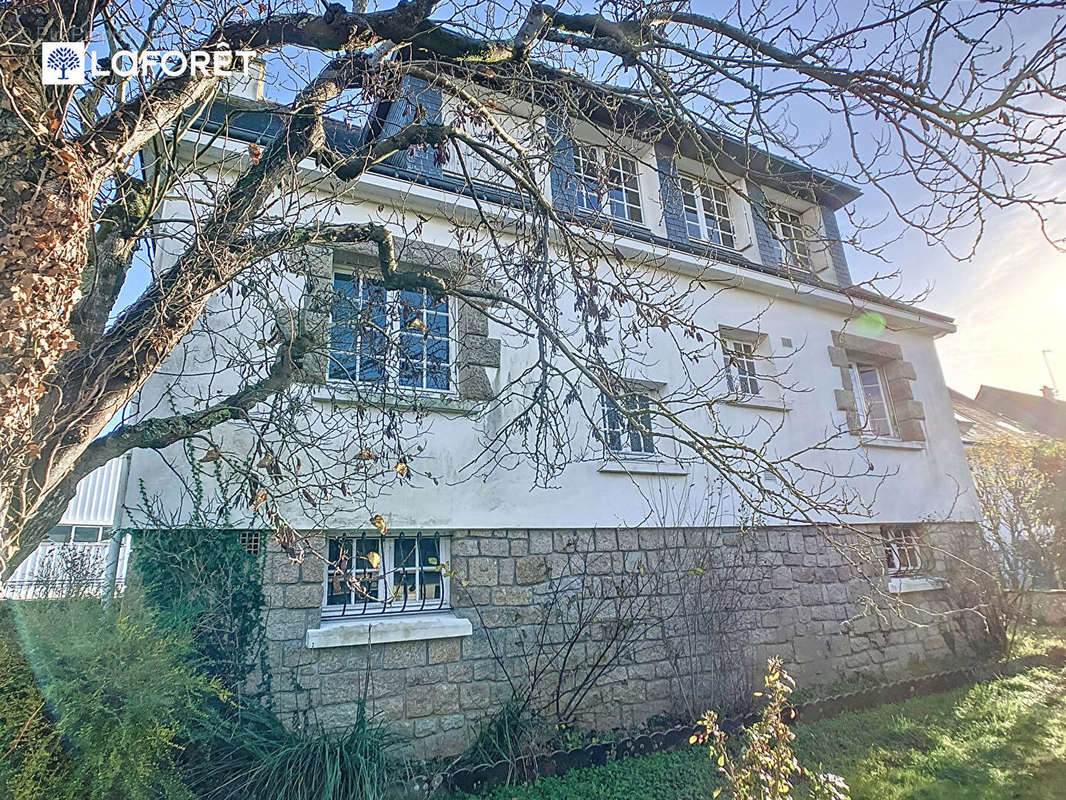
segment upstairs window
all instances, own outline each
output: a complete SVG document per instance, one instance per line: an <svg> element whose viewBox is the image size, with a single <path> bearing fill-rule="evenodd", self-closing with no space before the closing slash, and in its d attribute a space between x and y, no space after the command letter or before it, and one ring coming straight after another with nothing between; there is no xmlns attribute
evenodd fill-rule
<svg viewBox="0 0 1066 800"><path fill-rule="evenodd" d="M882 534L885 557L886 571L889 577L901 577L912 576L922 571L921 543L915 528L910 526L892 526L882 528Z"/></svg>
<svg viewBox="0 0 1066 800"><path fill-rule="evenodd" d="M395 385L416 390L449 391L453 390L449 306L447 298L436 299L426 289L386 291L381 282L362 274L338 274L334 278L329 375L330 379L378 386Z"/></svg>
<svg viewBox="0 0 1066 800"><path fill-rule="evenodd" d="M779 206L772 206L769 210L769 217L774 229L774 234L781 249L782 262L788 268L811 272L813 265L807 233L799 214Z"/></svg>
<svg viewBox="0 0 1066 800"><path fill-rule="evenodd" d="M730 217L727 192L724 187L700 182L683 176L680 180L680 185L688 234L691 239L709 242L735 249L735 237L733 225Z"/></svg>
<svg viewBox="0 0 1066 800"><path fill-rule="evenodd" d="M643 221L637 166L635 160L626 156L610 155L595 147L579 145L574 148L575 176L577 180L577 207L596 212L604 212L618 218L638 223Z"/></svg>
<svg viewBox="0 0 1066 800"><path fill-rule="evenodd" d="M760 395L760 386L756 371L756 346L754 342L724 339L722 343L725 359L725 366L727 379L730 392L747 397L756 397Z"/></svg>
<svg viewBox="0 0 1066 800"><path fill-rule="evenodd" d="M875 365L858 362L853 362L848 365L861 429L865 432L881 437L891 438L896 436L896 425L882 369Z"/></svg>
<svg viewBox="0 0 1066 800"><path fill-rule="evenodd" d="M648 394L632 393L622 398L621 406L606 396L602 397L604 412L604 433L607 447L611 452L622 455L650 456L656 453L652 426L651 403Z"/></svg>
<svg viewBox="0 0 1066 800"><path fill-rule="evenodd" d="M416 533L384 538L373 534L329 539L324 589L323 618L359 616L371 614L435 611L450 608L450 581L445 568L449 555L449 539L440 535Z"/></svg>

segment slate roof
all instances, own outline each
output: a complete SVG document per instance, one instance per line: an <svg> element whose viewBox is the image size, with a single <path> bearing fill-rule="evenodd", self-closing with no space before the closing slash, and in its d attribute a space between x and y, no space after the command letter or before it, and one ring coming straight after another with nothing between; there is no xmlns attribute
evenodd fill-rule
<svg viewBox="0 0 1066 800"><path fill-rule="evenodd" d="M979 406L1018 422L1032 430L1049 437L1066 439L1066 401L994 387L982 385L975 399Z"/></svg>

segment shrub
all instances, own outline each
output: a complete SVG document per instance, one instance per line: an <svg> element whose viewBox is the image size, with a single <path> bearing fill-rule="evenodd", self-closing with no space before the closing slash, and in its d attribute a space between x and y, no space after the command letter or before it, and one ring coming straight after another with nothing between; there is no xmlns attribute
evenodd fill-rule
<svg viewBox="0 0 1066 800"><path fill-rule="evenodd" d="M201 668L221 681L226 690L243 698L251 674L257 673L259 690L265 695L269 690L269 675L262 657L265 629L261 613L265 603L262 587L262 562L260 556L249 553L241 543L239 530L227 528L174 527L136 531L137 556L133 563L149 605L163 628L188 631L196 651L201 657Z"/></svg>
<svg viewBox="0 0 1066 800"><path fill-rule="evenodd" d="M75 797L70 790L72 780L71 765L63 749L60 735L50 718L46 702L35 682L33 674L19 645L17 633L9 604L4 602L0 607L0 754L0 798L15 800L34 800L43 797L59 800Z"/></svg>
<svg viewBox="0 0 1066 800"><path fill-rule="evenodd" d="M733 800L792 800L794 779L806 779L809 783L809 797L813 800L849 800L848 786L839 776L809 772L800 765L793 752L792 746L795 736L785 721L786 716L795 716L788 704L795 683L783 669L779 657L768 661L768 670L764 680L765 692L756 693L756 697L766 697L766 704L759 719L745 730L746 745L738 758L727 745L727 736L719 726L715 712L707 712L700 721L704 733L693 737L693 742L710 740L711 755L715 760L727 786L715 790L713 796L718 797L724 788L729 788Z"/></svg>
<svg viewBox="0 0 1066 800"><path fill-rule="evenodd" d="M191 661L192 650L188 640L172 633L161 633L137 593L131 590L107 612L93 599L39 600L18 604L16 610L23 637L23 646L71 761L72 796L94 800L155 800L191 796L178 774L177 758L184 741L197 728L211 727L206 702L219 694L218 683L198 673Z"/></svg>
<svg viewBox="0 0 1066 800"><path fill-rule="evenodd" d="M237 719L225 725L209 743L191 769L190 784L208 800L380 800L392 777L391 764L386 752L397 740L382 725L366 717L361 708L355 724L340 732L288 731L267 710L248 709Z"/></svg>

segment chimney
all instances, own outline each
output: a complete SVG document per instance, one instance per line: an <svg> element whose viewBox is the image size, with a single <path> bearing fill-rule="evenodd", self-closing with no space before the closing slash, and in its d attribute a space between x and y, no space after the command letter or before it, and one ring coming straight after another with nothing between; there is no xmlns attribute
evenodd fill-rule
<svg viewBox="0 0 1066 800"><path fill-rule="evenodd" d="M1057 393L1055 389L1046 385L1041 388L1041 392L1044 398L1048 400L1057 400Z"/></svg>

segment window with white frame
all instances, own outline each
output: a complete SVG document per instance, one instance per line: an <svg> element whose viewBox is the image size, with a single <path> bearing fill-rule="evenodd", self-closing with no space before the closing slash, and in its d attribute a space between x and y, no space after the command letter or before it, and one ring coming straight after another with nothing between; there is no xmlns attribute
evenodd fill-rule
<svg viewBox="0 0 1066 800"><path fill-rule="evenodd" d="M878 366L868 363L852 362L848 365L861 429L866 432L881 437L891 438L896 436L896 426L890 398L882 369Z"/></svg>
<svg viewBox="0 0 1066 800"><path fill-rule="evenodd" d="M602 397L604 416L604 436L607 447L612 453L628 455L651 456L656 454L653 429L650 398L647 394L636 392L625 395L618 403L606 396Z"/></svg>
<svg viewBox="0 0 1066 800"><path fill-rule="evenodd" d="M730 392L747 397L758 397L760 393L760 384L756 369L757 354L756 356L757 344L752 341L737 340L725 338L722 342L723 351L725 355L725 366L728 385Z"/></svg>
<svg viewBox="0 0 1066 800"><path fill-rule="evenodd" d="M769 211L769 218L781 251L782 262L786 267L811 272L813 265L810 246L806 227L802 223L800 214L780 206L770 206Z"/></svg>
<svg viewBox="0 0 1066 800"><path fill-rule="evenodd" d="M920 573L923 567L921 543L916 529L911 526L890 526L882 528L882 536L885 555L886 571L889 577L903 577L910 576Z"/></svg>
<svg viewBox="0 0 1066 800"><path fill-rule="evenodd" d="M334 278L334 296L332 312L329 376L332 380L378 385L397 385L405 388L448 392L453 390L450 312L447 297L435 298L427 289L387 291L380 281L360 273L335 273Z"/></svg>
<svg viewBox="0 0 1066 800"><path fill-rule="evenodd" d="M735 234L730 215L727 190L721 186L710 184L686 177L680 177L680 185L687 228L689 237L693 239L710 242L731 248L735 248Z"/></svg>
<svg viewBox="0 0 1066 800"><path fill-rule="evenodd" d="M99 543L110 539L112 530L111 526L93 525L57 525L50 530L47 535L48 541L66 544L79 543Z"/></svg>
<svg viewBox="0 0 1066 800"><path fill-rule="evenodd" d="M630 157L609 154L596 147L579 145L574 148L575 177L577 181L577 203L580 208L596 212L606 212L617 218L639 223L643 221L637 162Z"/></svg>
<svg viewBox="0 0 1066 800"><path fill-rule="evenodd" d="M329 539L323 599L323 618L331 618L377 614L436 611L450 608L450 581L446 567L450 553L450 539L438 534L404 533L396 536L380 536L367 534Z"/></svg>
<svg viewBox="0 0 1066 800"><path fill-rule="evenodd" d="M513 188L513 180L505 173L465 142L457 143L458 153L452 152L444 167L445 171L463 179L468 178L476 183L490 183L497 184L499 188ZM487 126L470 125L465 131L469 136L490 151L502 151L503 155L494 152L492 157L502 164L507 164L509 160L507 156L511 149L498 135L495 130Z"/></svg>

